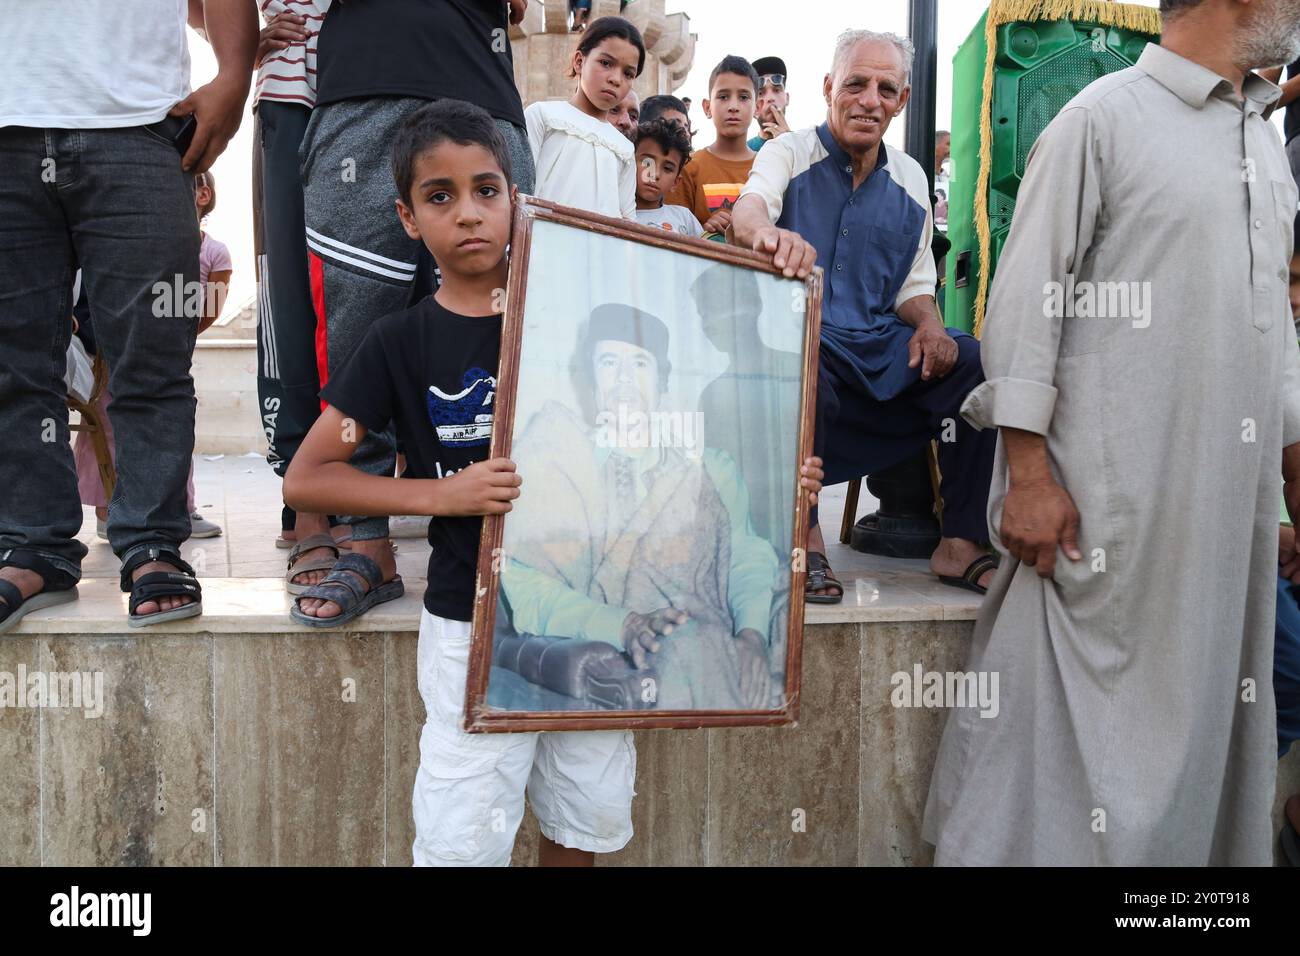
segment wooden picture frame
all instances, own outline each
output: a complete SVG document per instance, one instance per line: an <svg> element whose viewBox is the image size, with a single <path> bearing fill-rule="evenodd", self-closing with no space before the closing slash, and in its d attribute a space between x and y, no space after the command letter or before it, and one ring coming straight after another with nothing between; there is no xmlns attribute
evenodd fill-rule
<svg viewBox="0 0 1300 956"><path fill-rule="evenodd" d="M745 513L754 514L757 506L749 507L748 478L733 456L722 459L718 451L705 447L701 429L696 456L713 456L693 466L692 474L713 476L706 465L721 460L733 463L739 481L727 488L736 489L741 498L732 497L729 506L714 477L709 477L707 487L702 477L684 495L688 495L698 488L714 489L708 500L723 502L721 508L714 504L715 526L721 530L730 521L730 530L718 531L719 540L726 539L719 548L726 548L729 572L735 573L733 543L739 541L742 546L757 539L770 542L783 541L787 547L772 546L775 562L770 580L782 587L785 577L781 568L788 568L789 590L772 590L771 623L764 637L769 649L774 647L775 633L784 639L783 684L772 678L770 706L731 706L712 708L709 707L656 707L657 698L650 699L649 705L641 698L636 699L636 709L608 709L612 705L594 706L590 694L585 699L544 690L541 677L527 680L519 675L526 673L521 662L530 651L520 649L516 658L510 658L512 668L508 671L506 666L494 663L496 653L515 654L515 649L527 645L544 649L532 654L533 665L539 668L542 653L553 663L566 655L576 656L585 646L605 657L595 668L606 667L616 671L618 663L610 654L621 655L625 667L632 668L629 657L608 637L609 645L597 641L576 642L572 633L539 638L527 633L514 632L511 618L516 617L524 603L517 603L509 614L502 612L502 574L506 567L518 568L520 565L511 565L512 556L503 552L509 521L523 521L523 517L515 518L524 496L534 493L534 501L545 500L547 491L535 485L530 488L529 469L520 461L521 499L516 501L516 512L504 516L487 516L483 520L480 546L475 607L466 686L465 728L468 732L518 732L519 731L728 727L788 725L798 720L803 618L804 618L803 584L805 575L804 544L809 524L808 494L799 488L799 468L803 460L812 454L823 276L819 268L803 281L781 277L780 271L772 266L769 258L728 244L671 236L658 229L573 209L528 196L519 196L512 231L512 260L507 290L490 457L513 457L512 450L516 447L516 417L519 412L519 393L523 357L537 355L538 345L558 351L558 334L548 325L546 335L525 342L528 295L532 286L534 296L539 296L544 289L547 296L600 295L588 292L583 281L586 271L604 264L590 261L592 256L574 256L570 275L564 275L551 260L557 255L556 247L569 242L584 242L589 249L602 249L606 257L613 250L624 256L625 261L639 263L642 258L651 258L657 263L670 263L671 268L695 272L699 277L709 270L731 285L712 288L761 288L764 298L758 312L753 312L754 341L761 338L757 334L760 324L768 313L776 310L766 308L767 303L777 301L776 295L790 292L791 314L800 317L802 328L789 324L786 332L790 347L784 350L785 367L798 369L798 377L772 378L774 395L770 405L784 409L787 403L776 399L795 397L798 407L796 418L792 407L787 418L782 418L783 435L797 434L796 438L784 441L781 447L794 443L798 447L783 466L783 473L771 468L765 473L767 501L790 502L790 510L774 507L767 510L769 538L761 538L754 532L754 521L742 532L735 531L736 499L746 502ZM508 709L489 703L491 688L514 681L513 686L524 680L528 689L535 689L545 700L540 709ZM692 311L690 319L695 325L679 337L708 335L709 319L703 317L707 311L695 299L699 312ZM633 700L629 694L635 692L635 678L644 672L623 675L624 681L611 692L616 700ZM695 648L709 646L701 635L697 643L676 645L688 649L674 651L681 658L705 652ZM651 279L650 271L635 268L628 271L637 274L638 288L646 289L659 284ZM672 259L636 248L622 249L609 243L606 238L634 244L635 247L670 251ZM696 663L694 673L711 675L700 681L721 680L715 676L721 670ZM732 272L715 269L716 264L737 267L755 274L753 282ZM643 304L619 303L600 307L605 309L622 309L638 315ZM747 705L767 692L767 684L754 692L758 679L751 680ZM716 645L727 644L716 636L721 624L708 631L702 620L697 631L690 634L712 634ZM643 365L664 376L665 382L672 373L663 371L662 366L672 366L668 361L653 364L643 359ZM577 369L577 356L583 355L581 331L569 338L578 342L578 348L569 347ZM739 673L727 673L728 688L743 687ZM739 651L724 646L720 652L724 660L738 660ZM790 323L791 320L779 317L768 321L768 328L787 328L779 323ZM597 402L609 394L593 388L588 401ZM534 240L539 231L550 240L549 248L545 244L535 247ZM560 542L566 555L582 546L579 543ZM553 706L555 700L575 702L572 711ZM557 322L578 311L576 308L559 309ZM648 510L648 492L632 510ZM652 471L656 484L669 472L666 464L663 471ZM783 659L771 650L763 651L767 662ZM729 383L733 398L740 394L741 384ZM732 593L732 577L727 578L725 597L729 600ZM766 356L777 353L763 341L761 350ZM591 317L581 321L595 323L599 308L588 313ZM587 368L596 368L592 382L599 373L598 362L587 362ZM642 680L652 691L658 693L653 679ZM524 377L535 385L541 372ZM670 452L660 452L660 462L668 462ZM574 663L574 673L591 673ZM749 383L744 384L746 401L752 392ZM646 575L655 573L655 566L645 565ZM547 275L531 275L533 265ZM593 449L590 458L600 462L599 453ZM590 556L593 567L597 564L594 547ZM623 601L615 609L621 613L628 605ZM534 407L531 420L543 417ZM601 411L612 424L613 412ZM599 474L597 465L588 469L593 476ZM704 381L705 373L695 373L697 381ZM540 514L539 506L534 503L532 515ZM547 382L555 381L558 389L563 384L558 379L546 379ZM543 257L550 267L536 265ZM511 582L519 578L511 577L505 591L511 591ZM698 415L703 422L703 411L685 413ZM521 423L525 431L530 425L529 419ZM498 684L489 687L496 672ZM667 394L666 386L660 385L660 394ZM626 485L619 487L626 500ZM560 520L548 513L547 521ZM734 359L733 353L716 352ZM600 566L605 567L604 554L600 557ZM618 375L627 375L620 364ZM582 402L577 386L573 393ZM679 455L670 464L685 460ZM683 474L689 469L683 465L678 471ZM666 328L673 319L659 323ZM591 600L589 596L579 596L577 600ZM605 491L611 501L615 492ZM669 678L663 677L667 689L670 685ZM781 600L789 607L782 612ZM715 322L713 329L725 328ZM603 460L608 464L613 452ZM595 331L588 332L589 343ZM609 346L605 340L595 344ZM655 532L646 531L645 539ZM583 360L592 357L589 350ZM733 629L737 618L731 617ZM611 484L599 485L608 490ZM522 436L527 447L527 434ZM676 328L685 328L679 321ZM691 504L695 499L684 497ZM570 457L579 458L576 451ZM657 661L661 655L651 655ZM702 406L704 395L697 404ZM558 504L553 511L562 510ZM731 615L730 605L725 613ZM673 260L681 258L680 265ZM733 326L724 326L728 332Z"/></svg>

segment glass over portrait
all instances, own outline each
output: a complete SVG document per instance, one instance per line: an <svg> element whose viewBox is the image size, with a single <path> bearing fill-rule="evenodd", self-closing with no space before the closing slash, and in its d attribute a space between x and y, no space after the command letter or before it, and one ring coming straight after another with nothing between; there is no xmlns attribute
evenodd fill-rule
<svg viewBox="0 0 1300 956"><path fill-rule="evenodd" d="M801 602L791 603L792 584L800 580L808 504L798 488L799 466L811 445L808 352L819 308L819 276L796 282L764 268L757 256L709 243L666 239L651 230L528 204L517 221L493 452L516 461L522 492L508 515L486 519L467 710L468 729L581 729L599 726L661 727L790 722L796 711Z"/></svg>

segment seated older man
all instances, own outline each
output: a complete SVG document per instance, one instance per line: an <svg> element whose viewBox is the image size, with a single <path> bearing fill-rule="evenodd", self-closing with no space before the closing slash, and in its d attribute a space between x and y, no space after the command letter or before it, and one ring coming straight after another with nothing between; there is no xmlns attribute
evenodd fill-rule
<svg viewBox="0 0 1300 956"><path fill-rule="evenodd" d="M824 460L828 485L887 468L914 454L931 438L939 439L944 536L931 559L931 569L945 582L984 593L996 565L983 546L988 538L986 512L995 439L992 431L976 432L958 414L965 396L983 380L978 342L968 334L944 328L935 301L936 272L931 249L932 223L927 179L916 161L882 142L891 120L907 105L913 48L908 40L889 34L849 30L840 37L823 91L829 108L825 124L775 137L760 154L732 214L735 243L771 253L788 276L805 273L814 259L825 271L815 450ZM844 591L827 566L822 535L814 514L809 540L807 601L837 604Z"/></svg>

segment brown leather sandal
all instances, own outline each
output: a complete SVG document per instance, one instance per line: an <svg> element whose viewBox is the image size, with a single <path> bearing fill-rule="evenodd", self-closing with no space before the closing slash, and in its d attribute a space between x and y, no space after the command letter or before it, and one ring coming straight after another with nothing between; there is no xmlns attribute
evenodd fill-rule
<svg viewBox="0 0 1300 956"><path fill-rule="evenodd" d="M308 583L294 583L293 578L301 574L312 571L332 571L340 555L340 548L332 536L325 533L318 533L310 536L295 545L290 552L284 581L286 590L289 594L299 595L315 585ZM299 560L303 553L318 548L327 548L333 552L333 558L316 558Z"/></svg>

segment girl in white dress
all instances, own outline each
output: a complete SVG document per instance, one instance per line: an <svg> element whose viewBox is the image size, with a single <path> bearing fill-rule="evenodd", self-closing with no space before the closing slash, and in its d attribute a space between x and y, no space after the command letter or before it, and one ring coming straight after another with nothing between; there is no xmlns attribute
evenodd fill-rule
<svg viewBox="0 0 1300 956"><path fill-rule="evenodd" d="M644 67L645 45L637 28L623 17L602 17L586 27L572 61L570 75L579 81L569 101L536 102L525 111L526 126L537 171L535 193L539 198L613 217L635 220L636 167L633 144L607 120L611 109L621 102Z"/></svg>

